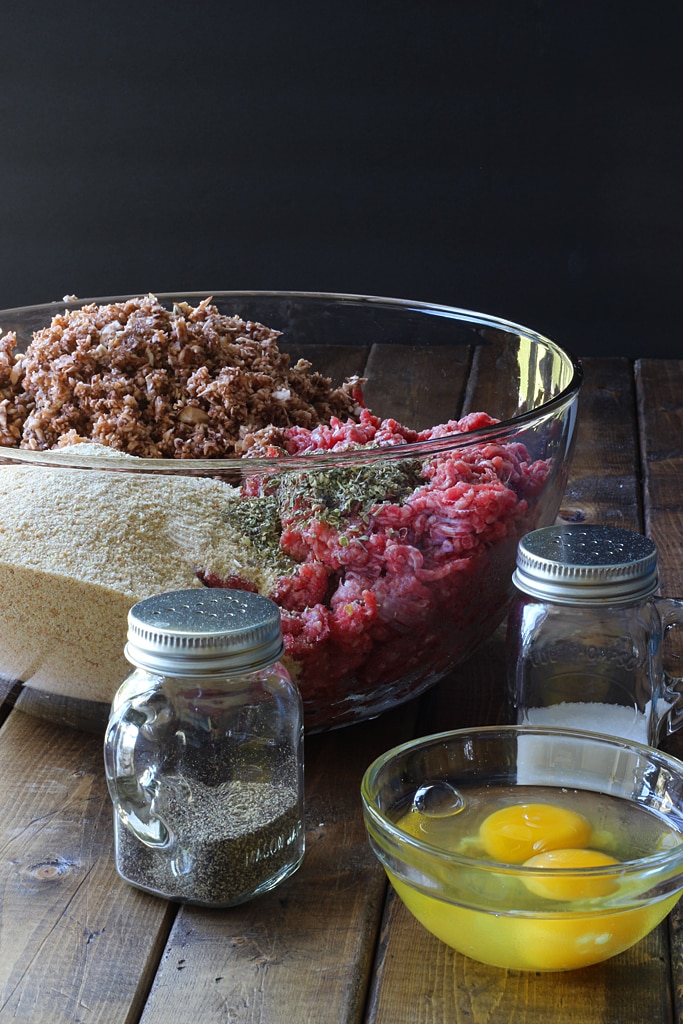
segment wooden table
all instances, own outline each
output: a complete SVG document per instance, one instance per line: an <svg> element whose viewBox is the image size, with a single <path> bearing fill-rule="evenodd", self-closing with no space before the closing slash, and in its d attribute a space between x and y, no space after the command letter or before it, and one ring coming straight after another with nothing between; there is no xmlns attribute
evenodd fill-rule
<svg viewBox="0 0 683 1024"><path fill-rule="evenodd" d="M371 722L307 739L307 854L297 875L260 900L221 913L172 905L132 889L119 880L113 866L111 806L104 783L100 737L59 728L5 706L0 738L0 1022L107 1024L247 1024L472 1024L594 1022L633 1023L683 1021L683 926L680 911L633 949L599 966L564 974L530 974L489 968L460 956L434 939L404 911L390 889L366 842L359 798L360 776L373 757L403 738L439 729L500 721L504 712L502 639L499 631L468 663L424 697ZM683 594L683 361L587 359L577 450L560 518L609 523L648 532L658 544L664 593ZM666 744L673 753L683 753L683 741L674 736Z"/></svg>

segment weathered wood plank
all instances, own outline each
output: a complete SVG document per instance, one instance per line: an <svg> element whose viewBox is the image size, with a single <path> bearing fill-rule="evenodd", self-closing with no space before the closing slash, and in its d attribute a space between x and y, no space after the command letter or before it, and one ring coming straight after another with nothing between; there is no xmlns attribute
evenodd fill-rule
<svg viewBox="0 0 683 1024"><path fill-rule="evenodd" d="M317 1024L322 1020L353 1024L360 1021L386 886L386 879L368 845L363 824L359 793L362 774L371 760L389 746L411 736L414 710L397 708L381 719L307 740L306 769L307 849L300 871L274 891L244 905L219 912L184 907L177 917L161 967L140 1024L187 1024L188 1019L210 1024L231 1020L231 1024Z"/></svg>
<svg viewBox="0 0 683 1024"><path fill-rule="evenodd" d="M31 1024L71 1024L88 1021L115 1024L134 1020L141 1009L175 910L121 883L113 863L111 807L104 780L101 740L42 722L14 710L2 728L0 752L0 1021L22 1021Z"/></svg>
<svg viewBox="0 0 683 1024"><path fill-rule="evenodd" d="M464 396L464 388L471 355L468 347L438 347L430 348L379 344L372 347L365 371L368 381L365 390L366 405L374 412L383 417L392 417L411 429L422 430L459 416Z"/></svg>
<svg viewBox="0 0 683 1024"><path fill-rule="evenodd" d="M559 517L560 521L601 523L640 531L643 525L641 492L638 480L639 453L638 446L638 429L635 416L635 393L632 365L627 359L586 359L584 363L585 383L581 393L577 441L571 472Z"/></svg>
<svg viewBox="0 0 683 1024"><path fill-rule="evenodd" d="M657 545L663 594L683 597L683 361L655 360L641 360L636 365L636 369L647 531ZM670 954L672 975L675 1022L683 1022L683 908L680 903L669 917L671 949ZM683 629L678 628L675 637L669 637L669 669L679 675L683 675ZM683 736L680 732L664 740L663 746L679 758L683 757Z"/></svg>
<svg viewBox="0 0 683 1024"><path fill-rule="evenodd" d="M646 519L648 531L657 544L663 593L683 595L683 361L665 360L641 360L636 365L636 370L646 506Z"/></svg>

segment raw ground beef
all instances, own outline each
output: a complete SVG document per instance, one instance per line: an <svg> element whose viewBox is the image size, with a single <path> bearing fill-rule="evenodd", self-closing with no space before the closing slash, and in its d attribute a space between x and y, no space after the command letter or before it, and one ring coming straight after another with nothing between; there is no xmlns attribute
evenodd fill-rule
<svg viewBox="0 0 683 1024"><path fill-rule="evenodd" d="M387 698L437 677L472 650L504 614L508 597L510 569L519 537L533 527L533 500L544 486L549 470L548 462L530 460L523 444L491 442L421 460L407 459L382 468L382 494L396 493L395 500L378 500L373 487L381 470L359 463L358 469L316 472L314 465L305 479L253 477L244 487L245 496L275 495L282 525L279 546L301 566L295 574L279 578L270 596L280 605L286 650L296 664L310 724L328 715L331 700L362 705L364 696L386 687ZM286 453L312 455L379 445L399 446L479 429L497 422L482 412L417 433L363 410L358 419L333 420L311 431L295 427L285 431Z"/></svg>

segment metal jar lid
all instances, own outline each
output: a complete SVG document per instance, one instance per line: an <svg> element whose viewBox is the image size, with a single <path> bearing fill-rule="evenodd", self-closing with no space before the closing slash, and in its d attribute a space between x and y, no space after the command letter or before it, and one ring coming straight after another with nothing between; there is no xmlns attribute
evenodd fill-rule
<svg viewBox="0 0 683 1024"><path fill-rule="evenodd" d="M245 591L197 588L159 594L140 601L131 608L128 615L128 641L125 648L125 657L134 665L162 675L201 676L224 673L229 674L261 668L278 660L284 652L279 609L275 603L261 595Z"/></svg>
<svg viewBox="0 0 683 1024"><path fill-rule="evenodd" d="M657 551L652 539L634 532L609 526L570 524L543 528L527 534L519 543L513 581L518 589L532 596L561 603L575 604L624 602L642 599L654 593L658 586Z"/></svg>

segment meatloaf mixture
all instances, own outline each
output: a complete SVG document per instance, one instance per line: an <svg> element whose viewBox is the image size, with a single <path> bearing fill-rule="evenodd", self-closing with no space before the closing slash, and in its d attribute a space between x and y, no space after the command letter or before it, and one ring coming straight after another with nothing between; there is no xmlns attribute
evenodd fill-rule
<svg viewBox="0 0 683 1024"><path fill-rule="evenodd" d="M25 355L17 355L11 333L0 339L0 441L6 445L48 452L74 444L83 455L105 450L120 459L258 456L268 461L268 472L249 471L237 487L216 479L20 466L0 469L0 586L11 618L0 653L0 671L44 690L109 702L122 677L126 609L149 593L190 585L247 588L269 596L280 606L288 663L302 690L309 728L328 722L331 705L338 705L342 720L386 692L386 706L441 674L475 647L504 614L517 539L536 525L537 499L552 469L546 460L533 460L522 443L484 442L416 459L412 443L478 430L497 422L483 412L417 432L362 407L361 381L352 377L337 389L303 360L291 367L271 328L222 315L207 301L194 308L182 303L169 312L150 296L117 304L64 311L35 336ZM317 454L356 451L354 463L331 466ZM276 462L283 455L311 457L305 472ZM391 449L391 458L371 459L378 448Z"/></svg>

